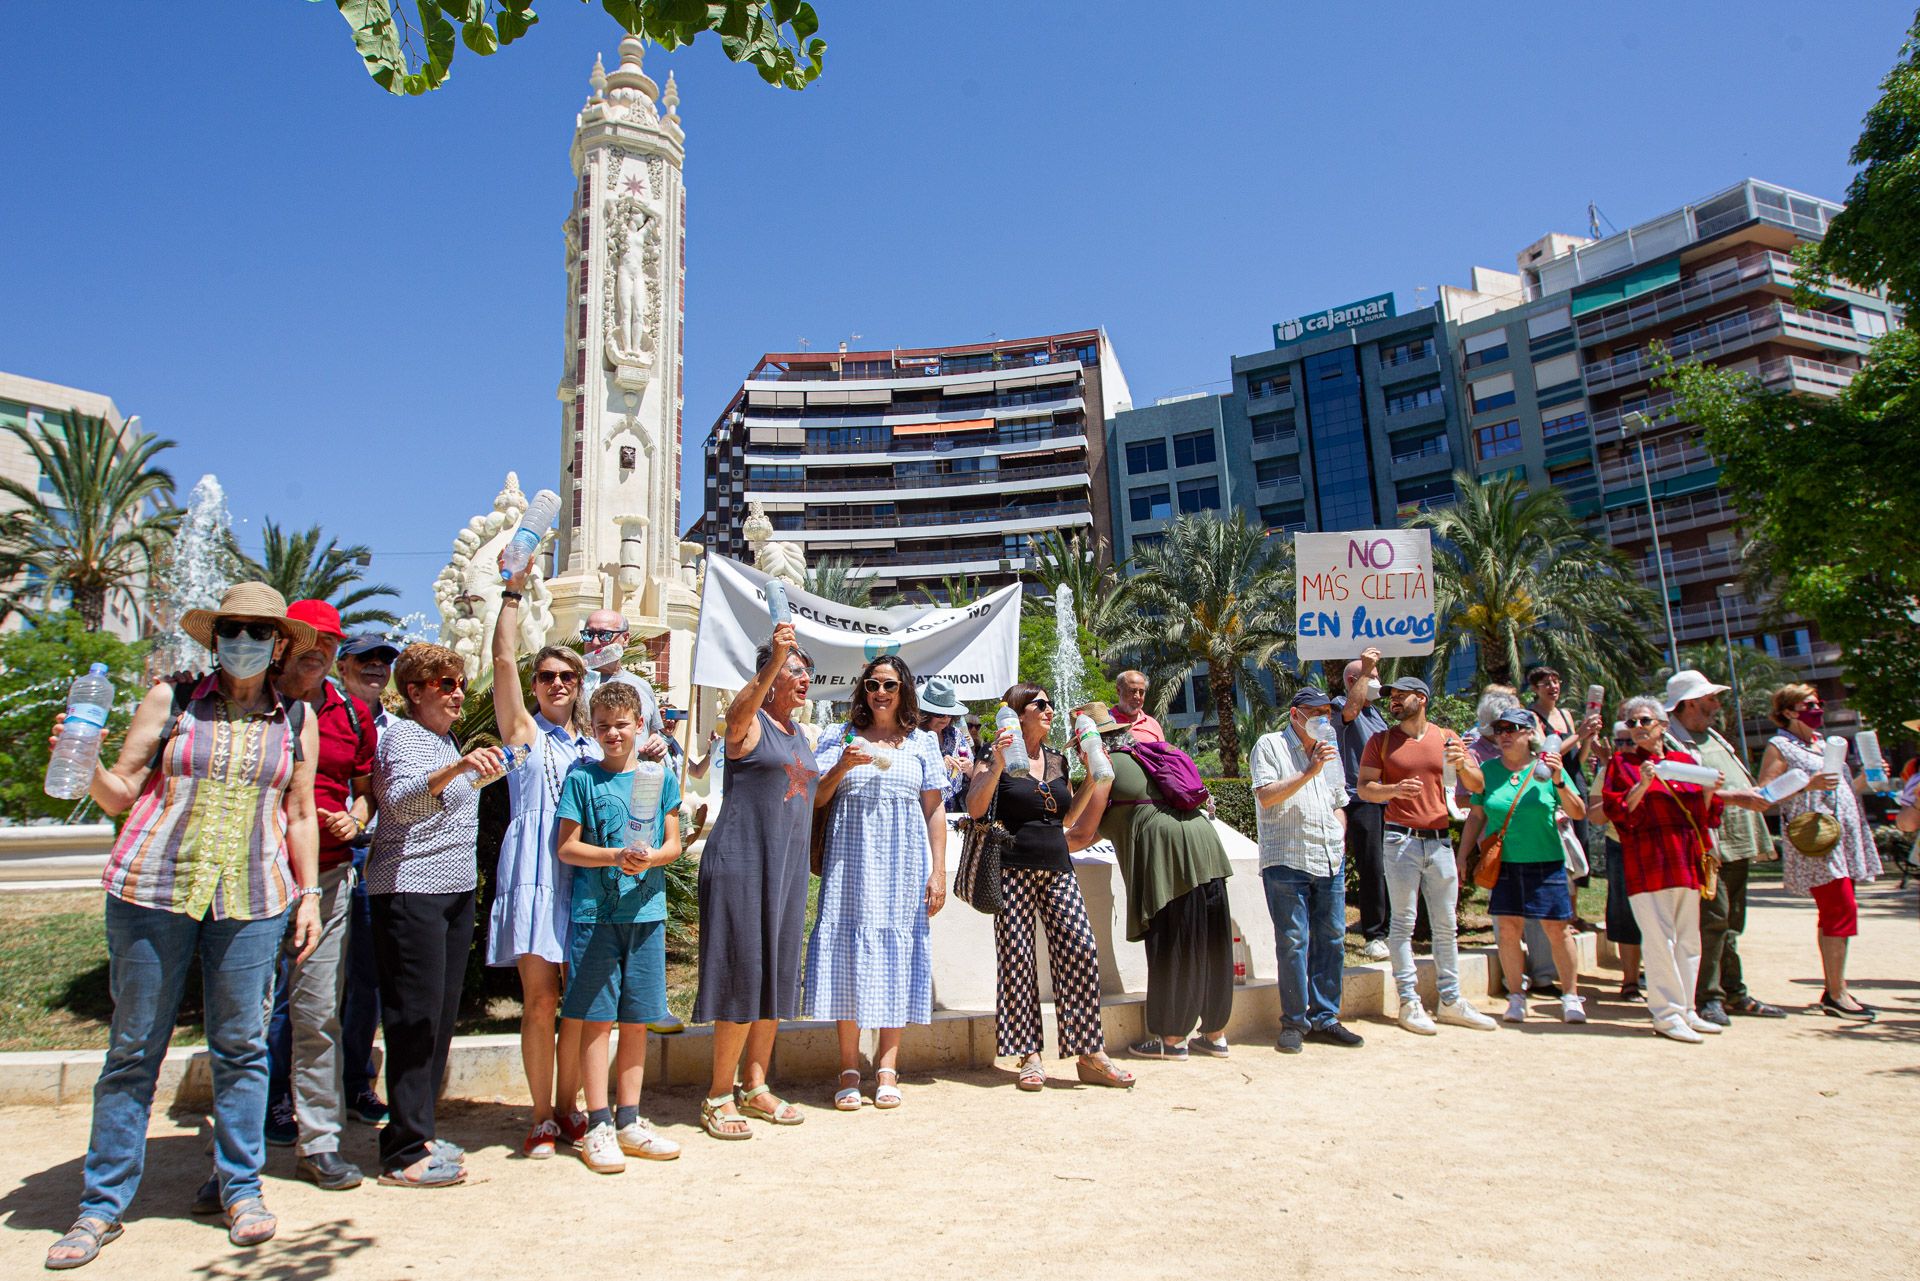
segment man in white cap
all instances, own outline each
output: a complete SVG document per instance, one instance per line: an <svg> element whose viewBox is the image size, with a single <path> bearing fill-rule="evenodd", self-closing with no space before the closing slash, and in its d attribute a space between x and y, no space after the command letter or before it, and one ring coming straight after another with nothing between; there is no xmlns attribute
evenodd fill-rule
<svg viewBox="0 0 1920 1281"><path fill-rule="evenodd" d="M1695 1000L1700 1018L1728 1027L1731 1014L1784 1019L1785 1011L1752 997L1745 985L1737 943L1745 922L1748 874L1751 862L1778 857L1761 815L1770 807L1756 791L1748 769L1730 742L1713 727L1722 707L1720 696L1730 687L1713 683L1697 669L1677 671L1667 682L1663 704L1669 715L1667 738L1707 767L1723 771L1727 785L1718 792L1727 807L1717 834L1716 853L1721 862L1717 893L1700 906L1701 953Z"/></svg>

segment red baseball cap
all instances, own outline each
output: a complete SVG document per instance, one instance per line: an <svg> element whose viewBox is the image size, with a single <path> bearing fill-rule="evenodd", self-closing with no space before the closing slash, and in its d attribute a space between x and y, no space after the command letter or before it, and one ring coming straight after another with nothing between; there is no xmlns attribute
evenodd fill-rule
<svg viewBox="0 0 1920 1281"><path fill-rule="evenodd" d="M318 633L339 640L344 639L344 629L338 612L335 607L325 601L308 599L297 601L287 607L287 616L291 619L308 624Z"/></svg>

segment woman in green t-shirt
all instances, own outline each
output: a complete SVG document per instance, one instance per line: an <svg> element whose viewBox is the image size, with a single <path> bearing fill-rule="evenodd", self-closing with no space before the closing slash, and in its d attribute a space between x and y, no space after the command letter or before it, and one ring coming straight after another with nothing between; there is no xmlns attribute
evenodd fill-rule
<svg viewBox="0 0 1920 1281"><path fill-rule="evenodd" d="M1577 964L1569 931L1574 912L1558 821L1560 814L1576 821L1585 815L1585 802L1570 782L1559 753L1548 751L1538 757L1547 777L1535 776L1537 720L1528 710L1516 707L1499 713L1490 727L1501 755L1484 763L1485 788L1469 797L1475 814L1482 819L1483 840L1502 832L1500 874L1491 894L1489 911L1495 922L1502 971L1509 994L1504 1020L1521 1023L1527 1016L1523 985L1522 935L1525 919L1539 919L1551 946L1562 990L1561 1017L1567 1023L1585 1023L1584 1001L1577 993Z"/></svg>

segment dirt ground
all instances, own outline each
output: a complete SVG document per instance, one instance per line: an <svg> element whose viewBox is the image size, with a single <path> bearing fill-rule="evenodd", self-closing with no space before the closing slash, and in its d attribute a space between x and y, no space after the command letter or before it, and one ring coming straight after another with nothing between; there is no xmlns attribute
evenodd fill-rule
<svg viewBox="0 0 1920 1281"><path fill-rule="evenodd" d="M564 1274L730 1276L1277 1276L1912 1277L1913 1210L1920 1183L1920 933L1914 895L1883 882L1866 893L1852 968L1858 995L1883 1009L1877 1026L1852 1027L1807 1011L1818 994L1811 905L1773 887L1757 891L1744 948L1754 992L1795 1010L1786 1022L1746 1022L1698 1047L1651 1036L1643 1008L1611 1001L1618 977L1607 975L1585 1029L1544 1017L1490 1035L1449 1028L1427 1040L1369 1021L1366 1047L1282 1057L1259 1041L1236 1046L1231 1061L1137 1065L1142 1084L1129 1094L1055 1083L1041 1095L1018 1094L1004 1071L908 1081L902 1110L839 1116L809 1091L806 1124L723 1145L697 1133L692 1092L649 1093L644 1110L688 1147L682 1160L598 1177L569 1157L533 1164L516 1155L526 1114L503 1106L451 1105L442 1132L472 1150L470 1185L435 1193L374 1187L330 1195L293 1180L291 1153L272 1153L266 1196L283 1221L277 1241L244 1255L185 1207L207 1165L204 1132L174 1119L155 1121L145 1184L122 1237L86 1273L97 1281L115 1277L484 1278ZM38 1276L43 1252L72 1216L88 1122L84 1108L0 1110L0 1277ZM352 1126L346 1153L372 1166L373 1132Z"/></svg>

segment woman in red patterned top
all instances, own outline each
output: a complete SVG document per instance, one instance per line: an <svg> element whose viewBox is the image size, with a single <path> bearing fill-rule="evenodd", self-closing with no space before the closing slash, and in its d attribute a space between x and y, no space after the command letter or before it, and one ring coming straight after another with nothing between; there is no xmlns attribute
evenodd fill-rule
<svg viewBox="0 0 1920 1281"><path fill-rule="evenodd" d="M1697 765L1687 753L1666 748L1666 713L1657 699L1640 695L1626 701L1621 714L1633 746L1610 757L1603 793L1603 806L1619 837L1629 904L1642 933L1648 1008L1657 1033L1675 1040L1696 1043L1721 1028L1697 1016L1694 999L1701 950L1699 921L1702 851L1711 847L1711 830L1720 823L1722 808L1717 782L1707 786L1661 779L1652 767L1662 759Z"/></svg>

